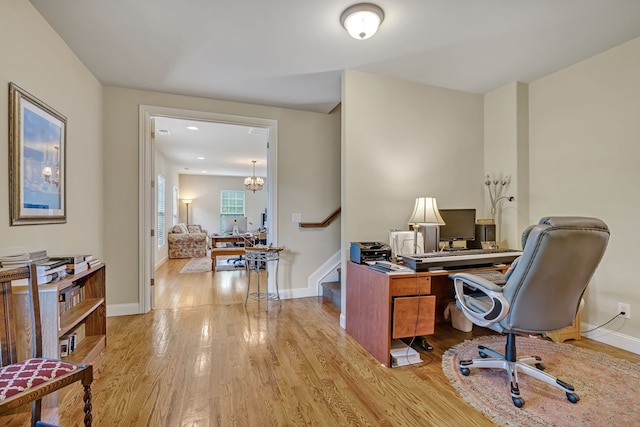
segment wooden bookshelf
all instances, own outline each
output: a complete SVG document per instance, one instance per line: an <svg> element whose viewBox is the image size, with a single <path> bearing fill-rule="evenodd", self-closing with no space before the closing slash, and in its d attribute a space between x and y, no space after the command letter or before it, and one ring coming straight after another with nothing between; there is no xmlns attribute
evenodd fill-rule
<svg viewBox="0 0 640 427"><path fill-rule="evenodd" d="M93 362L106 346L106 267L103 262L85 271L50 283L38 286L41 316L43 356L84 364ZM32 357L30 337L32 333L28 307L30 303L26 284L13 286L16 321L20 331L17 341L17 350L22 360ZM75 351L65 357L61 357L59 339L76 330L81 332L81 338L76 344ZM74 287L83 288L82 299L66 310L59 304L59 295L64 294ZM48 408L57 406L59 392L43 398L43 407Z"/></svg>
<svg viewBox="0 0 640 427"><path fill-rule="evenodd" d="M39 285L39 295L41 312L43 356L62 359L68 359L77 363L92 363L96 356L106 347L106 295L105 290L106 268L105 264L101 263L85 271L47 284ZM76 345L75 351L66 357L60 357L59 339L72 332L80 327L82 331L82 337ZM83 289L83 299L65 310L59 303L59 295L67 293L74 287ZM30 357L28 318L18 320L25 326L25 336L17 350L25 357ZM28 304L27 291L26 286L15 286L16 301L17 305ZM25 313L28 311L17 308L16 313Z"/></svg>

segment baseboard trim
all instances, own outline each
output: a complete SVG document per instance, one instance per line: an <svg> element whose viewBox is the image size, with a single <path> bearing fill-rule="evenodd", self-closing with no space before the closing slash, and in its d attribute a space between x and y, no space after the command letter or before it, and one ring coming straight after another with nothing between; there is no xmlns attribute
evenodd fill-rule
<svg viewBox="0 0 640 427"><path fill-rule="evenodd" d="M602 328L586 333L582 333L582 336L628 351L632 352L636 354L640 354L640 339L608 329ZM592 325L585 323L581 323L581 329L586 330L590 330L596 327L598 325Z"/></svg>
<svg viewBox="0 0 640 427"><path fill-rule="evenodd" d="M117 304L107 305L107 317L120 316L136 314L140 314L140 305L137 303L128 303L126 304Z"/></svg>

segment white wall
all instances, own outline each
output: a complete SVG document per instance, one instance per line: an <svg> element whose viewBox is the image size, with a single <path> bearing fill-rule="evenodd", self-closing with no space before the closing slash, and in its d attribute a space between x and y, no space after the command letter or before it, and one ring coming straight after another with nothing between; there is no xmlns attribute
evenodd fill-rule
<svg viewBox="0 0 640 427"><path fill-rule="evenodd" d="M2 205L0 212L0 254L7 254L46 249L50 255L89 254L103 258L103 221L102 102L102 86L44 20L27 0L0 0L0 100L0 171L0 198ZM8 191L8 82L13 82L63 115L67 117L66 166L67 224L9 226Z"/></svg>
<svg viewBox="0 0 640 427"><path fill-rule="evenodd" d="M305 221L321 221L340 205L340 113L323 114L223 101L112 87L104 87L105 163L108 179L105 184L105 252L107 261L114 266L109 273L111 286L108 290L108 303L128 307L139 300L138 281L141 255L138 250L138 215L140 199L138 189L139 105L146 105L277 120L278 124L278 218L277 217L278 244L287 248L282 254L278 278L281 292L286 296L314 295L316 291L307 289L307 278L317 267L334 254L339 245L339 228L336 224L321 230L301 230L291 222L291 213L301 212Z"/></svg>
<svg viewBox="0 0 640 427"><path fill-rule="evenodd" d="M639 199L640 177L638 162L640 154L640 37L530 84L530 127L531 209L529 213L531 221L547 215L582 215L599 217L607 223L611 231L610 243L604 258L589 287L582 321L594 325L605 323L617 313L617 301L631 304L632 320L617 320L605 328L636 338L636 351L640 350L640 295L637 278L638 242L640 242ZM612 340L616 337L609 335L602 340Z"/></svg>
<svg viewBox="0 0 640 427"><path fill-rule="evenodd" d="M254 193L244 189L244 177L191 175L180 174L180 189L181 197L187 197L193 200L189 209L190 224L199 224L210 233L220 233L220 194L221 190L245 191L245 212L247 219L249 231L258 229L261 225L262 215L267 207L267 199L268 193L266 189ZM187 214L183 203L181 213Z"/></svg>
<svg viewBox="0 0 640 427"><path fill-rule="evenodd" d="M483 96L414 83L386 77L347 70L343 78L342 207L342 240L344 263L348 257L349 243L355 241L388 241L388 229L408 229L407 221L413 209L416 196L435 196L440 208L475 208L480 211L483 207L483 162ZM343 286L342 313L345 314L345 286Z"/></svg>

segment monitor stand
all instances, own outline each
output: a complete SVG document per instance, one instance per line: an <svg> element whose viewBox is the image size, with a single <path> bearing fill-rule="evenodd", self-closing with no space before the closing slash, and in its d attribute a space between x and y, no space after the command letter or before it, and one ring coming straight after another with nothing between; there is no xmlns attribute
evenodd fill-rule
<svg viewBox="0 0 640 427"><path fill-rule="evenodd" d="M441 250L446 251L458 251L465 250L468 248L464 247L454 247L453 245L453 241L449 241L448 244L448 246L446 246Z"/></svg>

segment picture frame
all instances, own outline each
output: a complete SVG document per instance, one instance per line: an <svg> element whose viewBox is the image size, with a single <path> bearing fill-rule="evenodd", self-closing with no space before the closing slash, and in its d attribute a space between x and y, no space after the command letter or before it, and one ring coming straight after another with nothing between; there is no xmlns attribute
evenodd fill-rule
<svg viewBox="0 0 640 427"><path fill-rule="evenodd" d="M66 117L12 82L9 85L9 202L11 226L41 224L53 224L66 223Z"/></svg>

